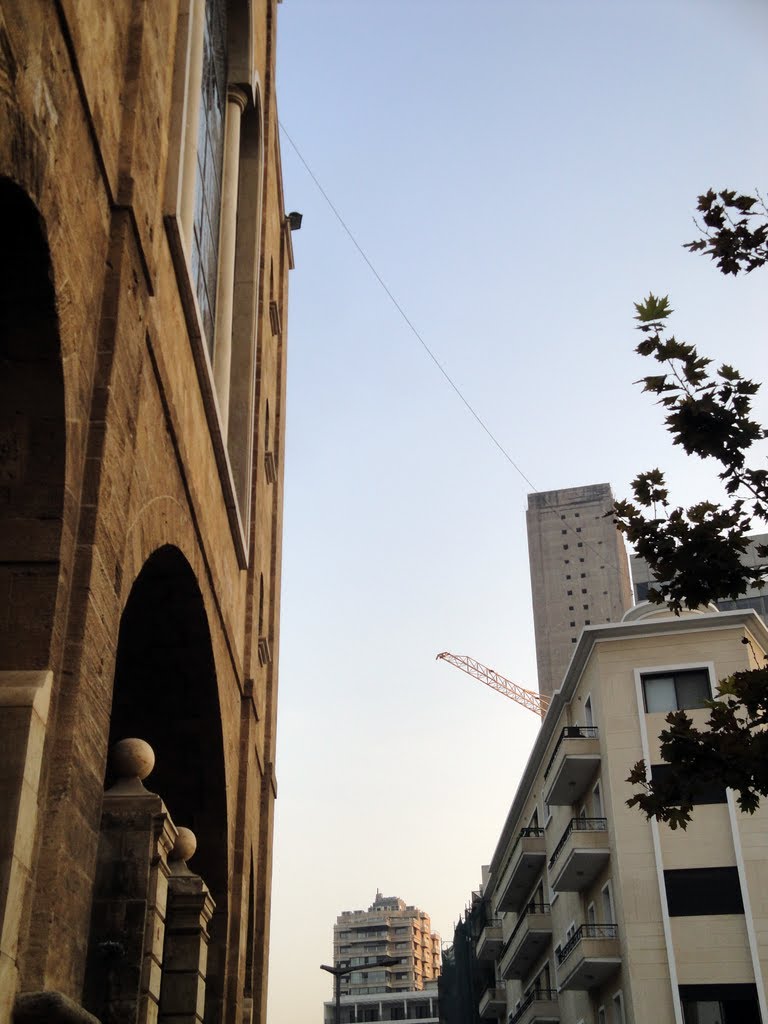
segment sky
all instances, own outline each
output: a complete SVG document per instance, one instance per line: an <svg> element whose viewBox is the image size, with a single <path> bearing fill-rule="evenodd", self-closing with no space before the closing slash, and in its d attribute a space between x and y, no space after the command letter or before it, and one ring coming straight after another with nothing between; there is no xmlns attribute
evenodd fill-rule
<svg viewBox="0 0 768 1024"><path fill-rule="evenodd" d="M724 278L707 258L681 248L695 236L695 197L710 187L768 191L765 69L768 5L760 0L288 0L278 7L278 97L286 209L303 213L290 282L288 390L276 808L268 1024L319 1024L332 981L318 966L332 958L332 925L341 910L368 908L378 889L422 908L446 941L490 860L537 729L537 717L434 657L443 650L470 655L531 689L536 675L525 521L528 492L607 481L623 497L637 472L661 465L681 504L714 495L713 470L672 449L659 410L633 381L652 370L634 352L633 303L651 292L670 295L675 335L760 380L765 363L768 296L764 274ZM488 430L479 425L433 360L439 363ZM757 413L768 420L768 397L759 396Z"/></svg>

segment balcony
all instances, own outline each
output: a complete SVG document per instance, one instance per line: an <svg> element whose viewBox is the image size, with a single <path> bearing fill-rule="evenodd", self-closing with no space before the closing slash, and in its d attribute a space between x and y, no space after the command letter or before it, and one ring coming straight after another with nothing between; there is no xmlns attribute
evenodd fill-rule
<svg viewBox="0 0 768 1024"><path fill-rule="evenodd" d="M558 1024L560 1017L559 1007L556 990L548 989L535 989L528 993L513 1015L509 1019L508 1024Z"/></svg>
<svg viewBox="0 0 768 1024"><path fill-rule="evenodd" d="M475 954L478 960L487 960L494 961L502 947L503 943L501 923L499 919L490 919L484 924L477 942Z"/></svg>
<svg viewBox="0 0 768 1024"><path fill-rule="evenodd" d="M506 1015L507 1004L506 999L505 982L495 978L484 991L479 1004L479 1014L481 1018L504 1019Z"/></svg>
<svg viewBox="0 0 768 1024"><path fill-rule="evenodd" d="M545 801L552 805L570 805L581 798L600 764L600 751L597 726L567 726L562 731L544 775L546 788L545 793Z"/></svg>
<svg viewBox="0 0 768 1024"><path fill-rule="evenodd" d="M537 875L544 866L546 859L544 828L532 827L521 829L510 857L501 873L498 893L497 910L502 911L518 911L523 906L533 887Z"/></svg>
<svg viewBox="0 0 768 1024"><path fill-rule="evenodd" d="M610 850L606 818L572 818L549 861L550 883L554 892L581 892L594 881L610 857Z"/></svg>
<svg viewBox="0 0 768 1024"><path fill-rule="evenodd" d="M590 990L601 985L617 972L621 964L617 924L583 924L569 940L557 956L557 969L559 990Z"/></svg>
<svg viewBox="0 0 768 1024"><path fill-rule="evenodd" d="M532 966L551 941L552 929L549 903L530 903L524 908L516 925L505 946L500 963L500 973L504 979L521 978L528 974Z"/></svg>

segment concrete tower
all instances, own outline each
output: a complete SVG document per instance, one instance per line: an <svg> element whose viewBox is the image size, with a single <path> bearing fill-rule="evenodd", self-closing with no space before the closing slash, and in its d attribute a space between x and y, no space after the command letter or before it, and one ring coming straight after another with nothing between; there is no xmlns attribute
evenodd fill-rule
<svg viewBox="0 0 768 1024"><path fill-rule="evenodd" d="M608 483L528 494L527 524L539 691L547 696L559 688L582 628L586 625L618 621L632 604L631 586L627 556L622 537L606 513L613 507L614 499Z"/></svg>

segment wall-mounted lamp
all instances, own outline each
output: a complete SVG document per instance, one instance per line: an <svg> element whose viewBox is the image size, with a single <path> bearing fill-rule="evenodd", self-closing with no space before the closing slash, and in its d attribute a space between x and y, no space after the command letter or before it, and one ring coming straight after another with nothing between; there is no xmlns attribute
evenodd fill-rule
<svg viewBox="0 0 768 1024"><path fill-rule="evenodd" d="M302 224L303 216L300 212L292 211L287 216L288 225L291 231L296 231L300 229Z"/></svg>

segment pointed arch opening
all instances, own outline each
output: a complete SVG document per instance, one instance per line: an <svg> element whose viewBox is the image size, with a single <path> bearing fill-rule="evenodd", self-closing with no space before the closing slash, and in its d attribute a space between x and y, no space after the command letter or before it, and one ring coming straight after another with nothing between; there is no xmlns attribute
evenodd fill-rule
<svg viewBox="0 0 768 1024"><path fill-rule="evenodd" d="M135 737L147 741L155 752L155 766L145 785L163 799L175 825L191 828L197 838L197 849L189 867L205 881L217 906L210 927L206 992L206 1020L219 1020L223 988L228 905L228 834L224 746L213 651L203 598L192 568L178 548L168 545L157 549L146 562L133 585L121 619L118 642L110 732L110 749L120 739ZM108 768L106 786L113 782Z"/></svg>

